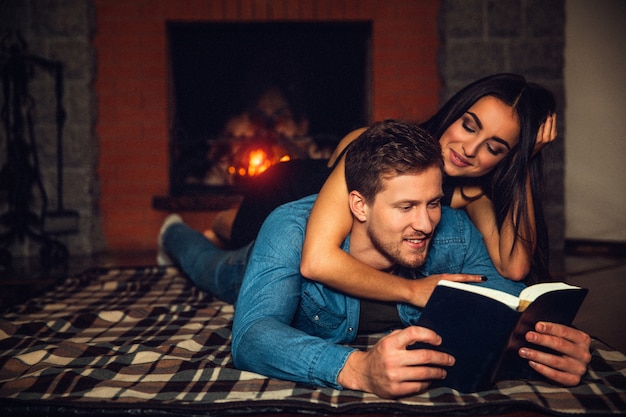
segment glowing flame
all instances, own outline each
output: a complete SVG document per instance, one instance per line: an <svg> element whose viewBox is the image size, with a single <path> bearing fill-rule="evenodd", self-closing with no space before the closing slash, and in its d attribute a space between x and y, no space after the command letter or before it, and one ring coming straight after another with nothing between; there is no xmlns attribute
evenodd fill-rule
<svg viewBox="0 0 626 417"><path fill-rule="evenodd" d="M249 155L249 159L247 173L249 176L253 176L258 175L262 173L270 167L272 163L264 150L259 148L251 151Z"/></svg>
<svg viewBox="0 0 626 417"><path fill-rule="evenodd" d="M291 160L290 155L285 153L285 151L275 146L269 145L266 146L258 144L254 146L247 146L240 150L235 157L232 165L227 168L230 175L236 175L240 177L251 177L260 175L264 172L271 166L277 163Z"/></svg>

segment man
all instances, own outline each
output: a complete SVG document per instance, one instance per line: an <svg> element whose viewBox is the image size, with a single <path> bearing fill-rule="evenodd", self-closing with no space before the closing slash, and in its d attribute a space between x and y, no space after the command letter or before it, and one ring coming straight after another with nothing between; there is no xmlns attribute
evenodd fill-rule
<svg viewBox="0 0 626 417"><path fill-rule="evenodd" d="M322 386L360 390L374 393L382 397L396 397L424 390L432 380L445 378L445 367L453 366L454 360L450 355L427 349L407 351L406 347L416 342L438 345L441 341L439 336L430 330L415 326L421 310L417 307L358 300L300 276L300 260L307 219L315 196L281 206L267 218L254 244L237 301L233 330L233 358L237 367L273 377ZM503 278L497 274L482 242L482 237L463 212L440 207L442 174L441 151L438 142L416 126L392 121L372 125L351 147L346 156L346 177L353 220L352 232L344 243L344 250L374 268L395 272L406 277L439 280L443 273L462 273L489 277L482 285L517 294L524 285ZM562 355L551 355L525 348L520 353L537 371L559 383L573 385L578 383L589 361L589 336L569 327L548 323L539 323L536 332L527 333L528 340L555 349ZM386 331L397 328L365 352L346 345L360 332Z"/></svg>
<svg viewBox="0 0 626 417"><path fill-rule="evenodd" d="M187 226L175 214L166 219L159 237L161 262L167 262L166 254L170 254L197 285L225 301L238 302L233 331L233 353L236 366L270 376L318 385L369 391L384 397L400 396L423 390L430 380L445 377L445 367L452 364L453 358L435 351L427 350L406 351L406 346L419 341L437 345L440 338L429 330L413 326L422 310L408 305L394 305L354 299L303 278L299 271L300 257L306 223L314 196L283 206L266 220L250 258L251 245L236 251L224 251ZM482 242L482 238L463 212L439 207L441 192L441 157L438 143L414 126L390 121L374 125L364 134L363 145L354 146L345 168L354 222L352 233L343 248L376 268L409 272L429 285L443 278L475 281L481 276L490 277L483 285L518 294L521 284L506 280L497 274ZM519 353L540 373L560 384L577 385L590 359L588 335L570 327L541 322L525 336L529 341L559 351L554 355L524 348ZM353 341L357 332L374 332L398 328L365 353L342 344ZM244 287L238 293L245 269Z"/></svg>

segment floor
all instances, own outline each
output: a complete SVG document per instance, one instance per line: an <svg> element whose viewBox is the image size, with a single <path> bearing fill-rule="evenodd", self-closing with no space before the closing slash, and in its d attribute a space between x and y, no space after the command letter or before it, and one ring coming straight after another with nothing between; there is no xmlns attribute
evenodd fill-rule
<svg viewBox="0 0 626 417"><path fill-rule="evenodd" d="M589 293L574 322L576 326L620 351L626 353L626 254L600 254L592 252L569 254L564 257L562 271L554 274L557 279L590 289ZM52 285L64 276L77 274L90 267L143 266L155 264L155 253L126 253L120 254L72 258L66 268L43 273L31 262L14 262L14 272L0 271L0 284L3 288L0 297L0 308L19 302L34 293Z"/></svg>
<svg viewBox="0 0 626 417"><path fill-rule="evenodd" d="M618 257L589 256L579 257L569 256L565 258L566 274L562 279L572 284L588 288L589 292L575 320L574 325L606 343L610 346L626 354L626 254Z"/></svg>

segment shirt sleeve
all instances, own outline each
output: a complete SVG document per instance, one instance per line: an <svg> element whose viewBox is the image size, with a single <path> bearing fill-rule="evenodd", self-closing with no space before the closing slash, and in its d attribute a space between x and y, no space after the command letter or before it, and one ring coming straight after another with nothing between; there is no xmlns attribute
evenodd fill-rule
<svg viewBox="0 0 626 417"><path fill-rule="evenodd" d="M354 349L309 334L292 326L295 315L300 302L302 279L299 270L306 218L302 222L298 212L281 208L269 215L258 236L245 275L237 303L233 329L233 340L232 345L235 367L272 377L319 386L341 389L337 382L337 377L349 355Z"/></svg>

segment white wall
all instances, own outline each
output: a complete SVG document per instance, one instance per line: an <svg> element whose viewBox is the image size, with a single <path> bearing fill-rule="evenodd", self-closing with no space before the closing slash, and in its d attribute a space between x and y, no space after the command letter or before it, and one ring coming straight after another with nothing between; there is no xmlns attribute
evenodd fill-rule
<svg viewBox="0 0 626 417"><path fill-rule="evenodd" d="M565 90L566 94L565 125L565 189L566 239L577 239L626 242L626 0L566 0Z"/></svg>

